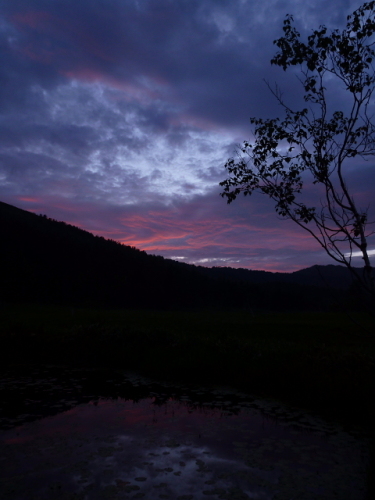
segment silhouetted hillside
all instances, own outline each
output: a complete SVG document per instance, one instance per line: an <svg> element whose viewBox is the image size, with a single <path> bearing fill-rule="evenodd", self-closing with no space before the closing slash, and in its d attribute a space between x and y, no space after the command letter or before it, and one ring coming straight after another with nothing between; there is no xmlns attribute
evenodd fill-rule
<svg viewBox="0 0 375 500"><path fill-rule="evenodd" d="M1 244L0 248L1 268L1 282L0 299L4 301L43 302L79 305L98 305L131 308L204 308L213 307L263 309L325 309L330 307L332 300L329 290L317 286L316 278L312 276L312 268L290 274L272 273L226 268L205 268L181 263L158 256L148 255L143 251L97 236L73 226L22 210L0 201Z"/></svg>
<svg viewBox="0 0 375 500"><path fill-rule="evenodd" d="M278 283L313 286L326 288L327 287L340 290L345 290L349 289L353 282L353 277L349 270L345 267L337 265L328 265L324 266L314 265L315 266L290 273L285 273L249 270L241 268L236 269L228 267L216 267L207 270L207 275L213 275L233 281L254 284L273 284Z"/></svg>

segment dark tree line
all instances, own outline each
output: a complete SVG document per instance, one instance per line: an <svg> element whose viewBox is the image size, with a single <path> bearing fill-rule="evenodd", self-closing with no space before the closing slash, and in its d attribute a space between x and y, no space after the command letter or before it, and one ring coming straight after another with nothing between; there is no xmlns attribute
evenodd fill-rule
<svg viewBox="0 0 375 500"><path fill-rule="evenodd" d="M222 269L210 269L182 263L147 254L132 247L99 237L70 225L24 211L0 202L0 221L2 232L2 241L0 246L1 274L0 299L4 302L38 302L81 306L168 309L243 308L255 311L259 309L327 309L334 305L331 292L321 287L304 285L304 281L296 282L279 281L270 273L263 273L267 278L255 281L248 276L263 276L262 272L229 273Z"/></svg>

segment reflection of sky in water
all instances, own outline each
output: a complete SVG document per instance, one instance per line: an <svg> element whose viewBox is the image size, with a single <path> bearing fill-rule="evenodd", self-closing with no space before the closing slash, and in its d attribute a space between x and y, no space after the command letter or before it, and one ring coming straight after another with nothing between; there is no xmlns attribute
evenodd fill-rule
<svg viewBox="0 0 375 500"><path fill-rule="evenodd" d="M24 500L29 499L118 499L133 498L160 499L199 499L203 498L242 499L248 498L267 499L364 499L366 450L364 442L338 429L325 433L318 423L309 431L266 416L244 400L234 406L238 415L229 415L230 401L223 405L223 400L230 398L217 391L209 404L193 408L193 403L199 393L193 391L179 399L164 396L165 404L155 404L161 399L154 396L134 401L122 399L100 399L76 406L59 414L20 425L0 432L0 498ZM314 426L313 420L305 416L305 425L310 419L310 427Z"/></svg>

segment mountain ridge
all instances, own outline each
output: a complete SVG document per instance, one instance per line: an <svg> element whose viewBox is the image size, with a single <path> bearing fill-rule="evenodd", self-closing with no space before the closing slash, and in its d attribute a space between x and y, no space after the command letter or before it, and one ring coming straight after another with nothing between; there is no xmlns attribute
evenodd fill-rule
<svg viewBox="0 0 375 500"><path fill-rule="evenodd" d="M120 307L153 307L157 308L180 307L262 307L266 304L276 307L289 307L287 300L296 307L308 308L314 303L323 306L329 295L322 292L326 287L319 275L330 282L330 286L339 292L350 287L350 272L341 266L314 266L291 273L279 273L220 267L207 268L150 255L143 251L93 234L75 226L24 210L0 201L0 219L3 236L0 255L3 266L0 299L5 300L27 300L85 304L102 304Z"/></svg>

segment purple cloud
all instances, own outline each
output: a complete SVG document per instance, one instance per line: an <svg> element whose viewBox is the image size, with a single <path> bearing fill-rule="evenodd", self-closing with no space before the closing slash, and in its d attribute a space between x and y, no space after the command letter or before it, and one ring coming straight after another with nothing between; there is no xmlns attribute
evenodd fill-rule
<svg viewBox="0 0 375 500"><path fill-rule="evenodd" d="M313 240L288 222L278 220L269 201L259 196L239 200L229 207L219 195L218 183L227 176L223 165L237 144L251 135L249 116L279 116L280 109L263 81L278 82L293 105L299 105L299 84L295 76L271 66L269 62L275 51L273 40L281 36L283 19L287 13L292 13L302 34L325 23L332 27L343 27L347 16L361 3L344 0L331 4L321 0L308 4L296 0L282 1L277 0L246 2L236 0L225 5L213 0L193 0L177 2L150 0L144 2L112 0L61 2L46 0L13 0L0 6L0 189L0 200L52 217L160 255L205 265L223 265L288 271L319 263L329 263L329 259ZM348 173L350 182L364 207L372 203L374 179L373 162L354 162ZM344 93L337 89L332 95L333 106L343 106ZM314 193L308 189L305 196L312 197Z"/></svg>

